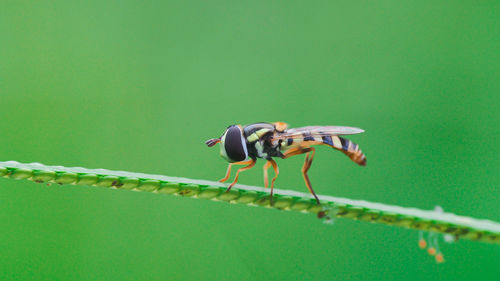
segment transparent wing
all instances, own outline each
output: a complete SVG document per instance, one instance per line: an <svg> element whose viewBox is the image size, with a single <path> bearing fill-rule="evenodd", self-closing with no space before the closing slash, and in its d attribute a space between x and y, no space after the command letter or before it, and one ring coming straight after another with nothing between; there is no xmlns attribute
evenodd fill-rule
<svg viewBox="0 0 500 281"><path fill-rule="evenodd" d="M321 136L342 135L349 135L363 133L364 130L355 127L333 126L306 126L308 127L293 128L289 129L282 133L276 134L272 139L284 139L297 137L301 137L305 134Z"/></svg>

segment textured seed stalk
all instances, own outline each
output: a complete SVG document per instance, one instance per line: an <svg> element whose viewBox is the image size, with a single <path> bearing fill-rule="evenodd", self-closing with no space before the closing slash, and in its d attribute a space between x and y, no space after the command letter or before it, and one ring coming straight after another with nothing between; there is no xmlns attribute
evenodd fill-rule
<svg viewBox="0 0 500 281"><path fill-rule="evenodd" d="M289 211L298 211L306 213L316 214L320 217L332 217L347 218L370 222L453 235L458 239L465 239L500 244L500 224L487 220L480 220L444 212L428 211L412 208L406 208L365 201L327 196L319 196L321 204L317 205L315 199L309 194L286 190L274 189L274 206L270 205L269 190L260 187L240 185L235 185L230 192L226 192L227 185L216 182L119 171L114 171L102 169L89 169L77 167L48 166L37 163L25 164L13 161L0 162L0 176L8 179L29 180L39 183L50 183L105 187L116 189L123 189L184 196L189 197L272 208Z"/></svg>

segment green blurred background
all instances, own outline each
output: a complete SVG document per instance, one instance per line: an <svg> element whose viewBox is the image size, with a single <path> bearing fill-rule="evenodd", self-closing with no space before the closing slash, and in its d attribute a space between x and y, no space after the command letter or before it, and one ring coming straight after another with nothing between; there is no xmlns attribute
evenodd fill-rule
<svg viewBox="0 0 500 281"><path fill-rule="evenodd" d="M360 169L342 154L325 147L319 148L310 175L315 190L323 194L429 209L437 205L458 214L500 221L499 77L499 1L64 1L2 1L0 7L0 160L133 171L214 180L224 175L226 164L215 149L204 146L205 139L219 136L230 123L246 124L258 121L284 121L294 126L317 125L345 125L363 127L367 133L351 137L367 154L369 166ZM324 225L314 216L169 196L75 186L50 186L0 179L0 280L435 280L499 280L500 246L467 241L441 245L447 263L436 265L433 258L417 247L417 231L338 219L333 226ZM303 157L278 162L281 173L276 187L307 192L300 173ZM241 175L240 183L262 186L261 161L257 168Z"/></svg>

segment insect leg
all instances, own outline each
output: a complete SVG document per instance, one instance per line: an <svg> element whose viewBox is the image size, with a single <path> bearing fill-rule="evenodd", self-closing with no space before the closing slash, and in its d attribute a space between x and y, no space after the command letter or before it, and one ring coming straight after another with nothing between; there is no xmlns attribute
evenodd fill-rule
<svg viewBox="0 0 500 281"><path fill-rule="evenodd" d="M313 158L315 153L315 149L312 147L296 147L288 150L283 153L284 156L281 158L285 159L295 155L304 154L302 153L307 153L305 161L302 170L303 176L307 187L310 192L314 197L316 200L318 204L320 204L319 200L312 187L309 179L307 173L312 163Z"/></svg>
<svg viewBox="0 0 500 281"><path fill-rule="evenodd" d="M269 184L268 179L268 170L271 165L271 162L269 161L268 160L264 166L263 165L264 180L264 184L265 188L268 188Z"/></svg>
<svg viewBox="0 0 500 281"><path fill-rule="evenodd" d="M237 162L239 164L244 164L248 163L250 164L246 166L237 170L234 181L232 182L226 191L227 192L229 192L232 187L237 183L240 171L241 172L250 169L255 165L256 161L257 160L252 159L247 161ZM243 163L244 162L246 163Z"/></svg>
<svg viewBox="0 0 500 281"><path fill-rule="evenodd" d="M274 183L279 174L279 169L276 162L272 159L271 159L266 163L271 163L271 164L273 167L275 174L271 182L270 202L271 206L273 205L273 191Z"/></svg>
<svg viewBox="0 0 500 281"><path fill-rule="evenodd" d="M225 177L219 180L219 182L224 182L228 180L230 176L231 168L233 164L234 163L230 163L228 166Z"/></svg>
<svg viewBox="0 0 500 281"><path fill-rule="evenodd" d="M230 177L230 173L231 171L232 165L246 165L251 163L251 160L247 160L249 161L243 161L232 163L229 164L227 169L225 177L219 180L219 182L223 182L228 181L226 180Z"/></svg>
<svg viewBox="0 0 500 281"><path fill-rule="evenodd" d="M292 156L299 155L311 151L306 149L308 149L309 148L299 147L295 147L287 150L283 153L282 159L284 159L288 158Z"/></svg>
<svg viewBox="0 0 500 281"><path fill-rule="evenodd" d="M307 153L304 164L302 168L302 171L305 182L307 187L310 192L315 198L319 206L320 202L317 196L312 188L312 186L308 176L307 173L312 163L313 158L315 154L315 149L311 147L307 149L311 152L307 152Z"/></svg>

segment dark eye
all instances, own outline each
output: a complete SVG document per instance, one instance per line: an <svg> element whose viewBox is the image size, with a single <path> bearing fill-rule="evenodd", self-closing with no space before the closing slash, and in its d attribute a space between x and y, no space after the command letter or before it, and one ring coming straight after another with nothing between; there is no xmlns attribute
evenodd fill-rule
<svg viewBox="0 0 500 281"><path fill-rule="evenodd" d="M247 157L246 143L244 142L242 134L238 126L232 126L227 129L225 140L225 150L228 157L236 162L245 160Z"/></svg>

